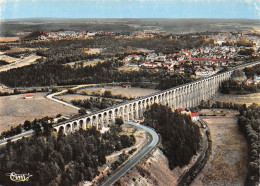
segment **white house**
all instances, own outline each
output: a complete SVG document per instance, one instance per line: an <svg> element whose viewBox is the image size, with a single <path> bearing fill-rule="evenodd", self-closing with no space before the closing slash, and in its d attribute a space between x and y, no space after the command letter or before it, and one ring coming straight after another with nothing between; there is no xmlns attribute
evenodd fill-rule
<svg viewBox="0 0 260 186"><path fill-rule="evenodd" d="M34 98L34 95L25 95L24 99L25 98L26 99L30 99Z"/></svg>
<svg viewBox="0 0 260 186"><path fill-rule="evenodd" d="M199 120L199 114L197 113L191 113L191 118L193 122L194 120L194 122Z"/></svg>

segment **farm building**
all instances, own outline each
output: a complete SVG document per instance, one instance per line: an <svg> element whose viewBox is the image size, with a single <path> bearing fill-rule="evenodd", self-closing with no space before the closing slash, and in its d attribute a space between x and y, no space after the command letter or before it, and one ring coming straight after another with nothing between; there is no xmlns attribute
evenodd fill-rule
<svg viewBox="0 0 260 186"><path fill-rule="evenodd" d="M131 88L131 84L125 84L121 86L124 88Z"/></svg>
<svg viewBox="0 0 260 186"><path fill-rule="evenodd" d="M199 119L199 114L197 113L191 113L191 117L192 121L198 121Z"/></svg>
<svg viewBox="0 0 260 186"><path fill-rule="evenodd" d="M34 98L34 95L25 95L24 99L25 98L26 99L30 99Z"/></svg>

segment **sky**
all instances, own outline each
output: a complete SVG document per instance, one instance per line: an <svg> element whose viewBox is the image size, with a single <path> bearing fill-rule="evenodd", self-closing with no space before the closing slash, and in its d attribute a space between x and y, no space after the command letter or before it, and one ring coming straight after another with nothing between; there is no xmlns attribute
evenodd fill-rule
<svg viewBox="0 0 260 186"><path fill-rule="evenodd" d="M208 18L241 19L260 19L260 0L0 0L0 13L1 19L33 18L108 18Z"/></svg>

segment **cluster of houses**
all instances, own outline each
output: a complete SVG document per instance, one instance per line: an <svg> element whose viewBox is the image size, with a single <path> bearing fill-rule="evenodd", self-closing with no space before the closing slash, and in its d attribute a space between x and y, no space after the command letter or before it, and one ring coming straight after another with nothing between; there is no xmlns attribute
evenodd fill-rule
<svg viewBox="0 0 260 186"><path fill-rule="evenodd" d="M131 33L125 34L116 33L112 32L108 32L100 31L96 32L78 31L67 31L49 32L44 32L40 37L39 35L38 40L44 40L63 39L82 38L91 38L98 35L100 36L104 36L106 35L111 36L115 36L115 39L124 39L143 38L151 38L163 34L157 31L153 31L149 30L149 31L138 32L130 34Z"/></svg>
<svg viewBox="0 0 260 186"><path fill-rule="evenodd" d="M212 75L218 72L224 67L232 66L234 62L233 58L237 56L237 54L240 50L240 47L228 46L213 46L209 47L195 49L183 49L176 53L167 54L159 53L158 54L151 51L144 55L140 55L134 54L126 56L123 61L127 63L134 62L143 62L139 65L143 68L151 68L156 71L162 68L170 70L168 71L180 72L184 72L186 69L191 67L196 70L195 72L196 76L200 76L203 77ZM243 63L239 61L235 63Z"/></svg>
<svg viewBox="0 0 260 186"><path fill-rule="evenodd" d="M79 32L73 31L61 31L57 32L45 32L37 38L39 39L37 40L47 40L60 39L64 39L81 38L89 38L93 37L98 34L101 34L98 32L94 32L78 31Z"/></svg>
<svg viewBox="0 0 260 186"><path fill-rule="evenodd" d="M148 38L152 38L156 37L160 35L165 35L165 33L163 32L161 32L157 30L145 30L143 31L139 32L141 31L136 32L129 34L131 33L125 34L120 34L116 36L116 39L138 39L138 38L140 39L145 38L143 39Z"/></svg>

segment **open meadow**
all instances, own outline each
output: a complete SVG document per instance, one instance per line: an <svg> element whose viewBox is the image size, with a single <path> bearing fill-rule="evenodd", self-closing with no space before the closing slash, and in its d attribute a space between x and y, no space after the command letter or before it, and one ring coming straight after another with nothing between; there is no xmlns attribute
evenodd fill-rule
<svg viewBox="0 0 260 186"><path fill-rule="evenodd" d="M97 96L90 96L86 95L70 94L65 94L67 95L57 96L56 97L63 100L67 102L71 102L73 100L78 99L83 100L93 98L100 98ZM119 102L123 102L123 99L107 98L103 98L102 96L102 99L109 100L114 100Z"/></svg>
<svg viewBox="0 0 260 186"><path fill-rule="evenodd" d="M218 92L214 97L213 100L213 102L218 101L225 101L229 102L245 104L250 105L253 103L260 103L260 93L256 93L241 95L227 94L223 94Z"/></svg>
<svg viewBox="0 0 260 186"><path fill-rule="evenodd" d="M201 186L230 185L243 186L245 180L247 168L246 169L247 161L247 146L246 141L243 135L238 128L236 114L238 114L238 111L224 111L226 115L225 117L221 116L202 116L201 118L207 123L211 133L213 145L212 146L212 153L210 156L208 161L202 171L191 184L193 186ZM214 111L206 110L202 110L203 114L207 113L212 115Z"/></svg>
<svg viewBox="0 0 260 186"><path fill-rule="evenodd" d="M77 110L45 98L46 94L47 93L34 93L34 98L30 99L24 99L25 94L14 95L10 96L4 96L0 97L0 133L4 131L4 130L8 130L11 126L15 126L19 124L21 124L26 120L32 120L36 118L41 118L46 116L50 116L53 117L60 113L64 115L70 115L78 112Z"/></svg>
<svg viewBox="0 0 260 186"><path fill-rule="evenodd" d="M128 88L124 88L120 86L105 86L103 87L94 87L90 88L82 89L78 91L79 93L83 91L95 92L99 91L100 92L104 92L105 90L110 91L114 95L122 95L134 97L136 98L139 97L151 94L160 91L155 89L141 88L136 87Z"/></svg>

